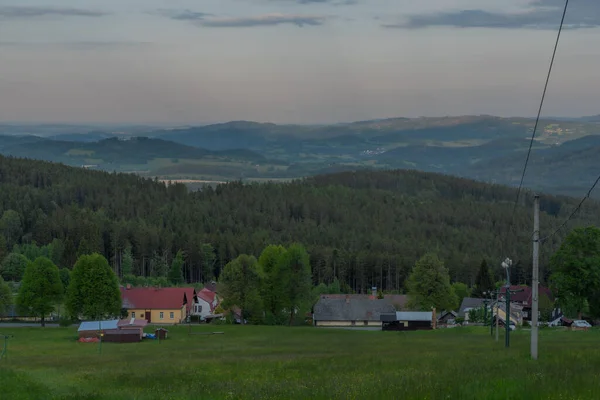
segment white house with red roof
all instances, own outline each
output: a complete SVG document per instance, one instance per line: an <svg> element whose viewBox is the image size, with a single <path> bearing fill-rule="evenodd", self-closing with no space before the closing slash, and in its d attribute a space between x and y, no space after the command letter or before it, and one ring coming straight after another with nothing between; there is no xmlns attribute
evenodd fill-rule
<svg viewBox="0 0 600 400"><path fill-rule="evenodd" d="M214 315L214 312L217 307L219 303L219 299L217 294L213 291L207 288L204 288L197 292L196 301L193 307L192 315L198 316L203 319L210 315Z"/></svg>

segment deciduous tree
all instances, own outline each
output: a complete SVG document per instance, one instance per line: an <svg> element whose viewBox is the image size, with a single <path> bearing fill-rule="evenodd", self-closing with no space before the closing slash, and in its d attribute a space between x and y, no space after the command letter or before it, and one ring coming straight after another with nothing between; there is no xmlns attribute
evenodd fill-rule
<svg viewBox="0 0 600 400"><path fill-rule="evenodd" d="M553 255L550 260L551 276L551 286L555 292L561 305L574 307L577 312L579 318L590 299L594 298L600 287L600 229L595 227L588 227L584 228L576 228L569 233L558 250Z"/></svg>
<svg viewBox="0 0 600 400"><path fill-rule="evenodd" d="M236 306L241 310L241 323L244 324L246 318L253 320L259 320L262 312L262 307L260 295L261 282L262 278L260 269L257 261L255 257L242 254L225 266L220 277L221 291L223 296L224 306L231 309Z"/></svg>
<svg viewBox="0 0 600 400"><path fill-rule="evenodd" d="M56 303L60 301L64 293L64 289L61 282L58 267L53 264L51 260L45 257L39 257L27 265L23 277L17 299L17 303L20 308L33 316L40 317L42 326L45 326L45 319L55 308Z"/></svg>
<svg viewBox="0 0 600 400"><path fill-rule="evenodd" d="M407 287L409 296L409 306L414 309L429 311L434 306L437 311L448 310L452 310L458 305L457 297L451 286L448 271L437 255L429 253L423 256L415 265L407 283Z"/></svg>
<svg viewBox="0 0 600 400"><path fill-rule="evenodd" d="M5 257L0 266L0 275L7 281L20 281L23 277L24 272L30 260L21 254L15 253L10 253Z"/></svg>
<svg viewBox="0 0 600 400"><path fill-rule="evenodd" d="M12 304L13 300L12 292L8 284L3 280L0 275L0 313L5 313Z"/></svg>
<svg viewBox="0 0 600 400"><path fill-rule="evenodd" d="M471 291L469 287L465 284L461 282L454 282L452 285L453 290L456 295L457 299L457 303L459 306L462 302L464 298L472 296L471 295Z"/></svg>
<svg viewBox="0 0 600 400"><path fill-rule="evenodd" d="M282 261L282 257L286 251L285 247L278 245L268 245L262 252L258 260L259 265L262 271L264 277L261 289L261 295L265 309L274 320L278 320L283 308L283 301L284 291L280 269Z"/></svg>
<svg viewBox="0 0 600 400"><path fill-rule="evenodd" d="M295 315L301 310L307 306L307 303L310 299L310 293L312 286L311 278L312 274L309 255L301 244L293 244L280 256L279 271L283 293L282 301L289 315L289 325L293 324Z"/></svg>
<svg viewBox="0 0 600 400"><path fill-rule="evenodd" d="M121 308L121 298L118 279L108 262L102 255L96 253L89 255L81 255L75 264L72 272L69 286L67 291L66 306L67 310L72 317L77 317L81 316L91 319L103 319L107 317L114 317L119 316Z"/></svg>

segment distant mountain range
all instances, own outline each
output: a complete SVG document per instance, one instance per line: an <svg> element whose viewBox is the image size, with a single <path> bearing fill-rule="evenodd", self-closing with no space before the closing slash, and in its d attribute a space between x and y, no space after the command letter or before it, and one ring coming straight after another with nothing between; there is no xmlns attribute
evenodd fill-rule
<svg viewBox="0 0 600 400"><path fill-rule="evenodd" d="M329 125L285 125L240 121L185 128L119 127L104 130L100 128L79 132L73 129L61 130L60 126L44 126L39 133L31 126L16 137L14 127L7 131L0 127L0 153L14 156L36 158L74 165L95 165L99 168L126 171L143 171L147 174L171 178L213 180L250 179L287 179L323 173L368 168L403 168L438 172L510 185L518 185L535 120L528 118L504 118L482 115L427 118L394 118ZM540 121L525 183L532 189L567 195L582 195L600 172L595 161L600 153L600 116L577 118L551 118Z"/></svg>

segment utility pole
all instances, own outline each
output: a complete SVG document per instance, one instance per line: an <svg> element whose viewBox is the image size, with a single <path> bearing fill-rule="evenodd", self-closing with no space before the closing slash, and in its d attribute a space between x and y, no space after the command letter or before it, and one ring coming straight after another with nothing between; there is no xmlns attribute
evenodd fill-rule
<svg viewBox="0 0 600 400"><path fill-rule="evenodd" d="M536 194L534 198L534 221L533 244L533 256L532 263L533 267L532 278L532 301L531 332L531 356L533 360L538 360L538 324L539 302L539 224L539 195Z"/></svg>
<svg viewBox="0 0 600 400"><path fill-rule="evenodd" d="M502 263L502 267L506 270L506 287L505 298L506 302L505 317L505 347L509 348L510 340L510 325L511 319L510 321L511 315L510 296L511 288L510 290L511 285L510 278L510 268L512 265L512 261L510 258L506 258Z"/></svg>
<svg viewBox="0 0 600 400"><path fill-rule="evenodd" d="M507 286L506 291L506 297L505 295L506 302L505 325L505 347L509 348L510 344L510 328L511 316L510 293L510 282Z"/></svg>
<svg viewBox="0 0 600 400"><path fill-rule="evenodd" d="M499 315L498 317L499 309L499 295L500 291L498 289L496 292L496 317L495 321L496 325L495 332L495 339L497 343L499 340Z"/></svg>

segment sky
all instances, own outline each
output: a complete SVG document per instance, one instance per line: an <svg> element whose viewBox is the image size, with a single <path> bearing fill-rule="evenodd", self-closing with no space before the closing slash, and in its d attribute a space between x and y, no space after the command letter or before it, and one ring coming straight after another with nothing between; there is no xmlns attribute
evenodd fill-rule
<svg viewBox="0 0 600 400"><path fill-rule="evenodd" d="M486 114L502 116L536 116L565 1L561 0L102 0L0 0L0 122L126 123L199 124L238 120L283 123L334 123L378 118ZM572 0L569 6L542 115L563 116L595 115L600 113L600 45L600 0Z"/></svg>

